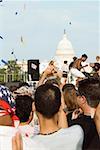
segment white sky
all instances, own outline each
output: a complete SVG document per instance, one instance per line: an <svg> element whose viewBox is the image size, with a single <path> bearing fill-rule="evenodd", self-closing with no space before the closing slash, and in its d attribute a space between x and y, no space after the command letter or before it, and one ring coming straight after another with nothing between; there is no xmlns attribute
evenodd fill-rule
<svg viewBox="0 0 100 150"><path fill-rule="evenodd" d="M18 60L37 59L43 60L47 59L48 60L52 59L55 54L58 43L62 39L64 27L66 29L68 38L72 43L73 48L74 48L76 56L80 57L79 56L85 52L88 56L88 60L92 62L95 61L95 56L100 54L100 2L95 0L84 1L80 0L69 0L71 1L65 0L58 0L54 1L54 0L50 1L46 0L29 0L25 1L17 0L7 0L0 4L0 36L4 37L0 41L0 65L1 63L1 59L8 60L14 57L11 54L13 49ZM21 43L21 36L23 41ZM73 24L69 25L69 23L70 22ZM16 14L17 11L17 16Z"/></svg>

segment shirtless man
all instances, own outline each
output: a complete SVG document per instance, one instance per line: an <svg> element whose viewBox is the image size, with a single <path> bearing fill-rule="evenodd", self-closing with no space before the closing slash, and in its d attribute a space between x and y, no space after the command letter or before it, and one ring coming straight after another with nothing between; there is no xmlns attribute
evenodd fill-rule
<svg viewBox="0 0 100 150"><path fill-rule="evenodd" d="M70 70L71 76L72 74L73 78L74 76L77 83L77 80L84 79L85 77L85 76L80 70L88 65L84 66L83 67L81 63L86 61L88 57L86 54L83 54L81 57L81 58L75 60L75 62L73 64L72 68Z"/></svg>
<svg viewBox="0 0 100 150"><path fill-rule="evenodd" d="M76 59L76 60L73 65L73 68L75 68L79 70L80 70L86 66L82 66L81 62L85 62L87 60L88 56L85 54L84 54L80 57L82 58Z"/></svg>
<svg viewBox="0 0 100 150"><path fill-rule="evenodd" d="M84 67L88 66L87 65L83 66L82 65L81 63L86 61L88 57L86 56L88 55L84 54L81 56L81 58L76 59L73 64L73 65L70 70L70 74L73 79L73 84L76 85L77 85L78 81L85 78L86 76L79 70L84 69ZM71 81L71 83L72 83L72 82Z"/></svg>

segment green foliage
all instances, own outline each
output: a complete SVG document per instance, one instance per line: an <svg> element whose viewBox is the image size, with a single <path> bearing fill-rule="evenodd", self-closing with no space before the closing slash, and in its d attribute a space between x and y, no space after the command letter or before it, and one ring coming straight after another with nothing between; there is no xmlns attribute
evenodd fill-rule
<svg viewBox="0 0 100 150"><path fill-rule="evenodd" d="M10 81L8 80L12 81L10 80L15 81L20 81L21 79L21 74L20 76L21 72L21 68L17 63L15 60L9 60L8 63L8 65L6 65L6 69L4 68L0 69L0 82Z"/></svg>
<svg viewBox="0 0 100 150"><path fill-rule="evenodd" d="M7 67L7 71L8 73L12 73L16 74L20 72L21 70L21 69L18 65L15 60L9 60L8 63Z"/></svg>
<svg viewBox="0 0 100 150"><path fill-rule="evenodd" d="M0 70L0 74L5 74L6 73L6 69L5 68L1 68Z"/></svg>

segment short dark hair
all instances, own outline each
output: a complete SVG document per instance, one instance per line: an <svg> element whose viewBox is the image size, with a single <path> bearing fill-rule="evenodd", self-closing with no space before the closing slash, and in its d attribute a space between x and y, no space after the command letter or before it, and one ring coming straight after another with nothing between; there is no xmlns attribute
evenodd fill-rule
<svg viewBox="0 0 100 150"><path fill-rule="evenodd" d="M85 54L83 54L82 57L85 57L87 60L88 56Z"/></svg>
<svg viewBox="0 0 100 150"><path fill-rule="evenodd" d="M45 118L49 118L49 119L53 117L54 117L54 116L59 110L61 103L61 93L59 88L58 87L51 84L44 84L40 86L36 89L34 100L35 98L35 103L36 111L42 114Z"/></svg>
<svg viewBox="0 0 100 150"><path fill-rule="evenodd" d="M100 78L96 78L92 77L90 78L89 78L79 81L78 88L79 93L82 97L83 94L86 98L88 103L91 107L97 107L97 106L100 101Z"/></svg>
<svg viewBox="0 0 100 150"><path fill-rule="evenodd" d="M17 95L16 99L15 97L16 105L16 114L19 118L21 123L22 122L27 122L29 119L30 114L32 110L32 105L33 101L34 101L32 97L27 95Z"/></svg>
<svg viewBox="0 0 100 150"><path fill-rule="evenodd" d="M66 60L65 59L64 64L67 64L68 61Z"/></svg>

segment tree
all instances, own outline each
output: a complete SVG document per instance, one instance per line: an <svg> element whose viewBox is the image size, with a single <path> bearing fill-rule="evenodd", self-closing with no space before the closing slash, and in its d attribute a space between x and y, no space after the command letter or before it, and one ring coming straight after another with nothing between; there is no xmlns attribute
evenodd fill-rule
<svg viewBox="0 0 100 150"><path fill-rule="evenodd" d="M16 61L17 60L9 60L8 63L9 64L7 64L2 68L0 70L0 82L7 82L16 81L20 81L21 79L20 72L21 74L21 67L19 67L19 66Z"/></svg>

